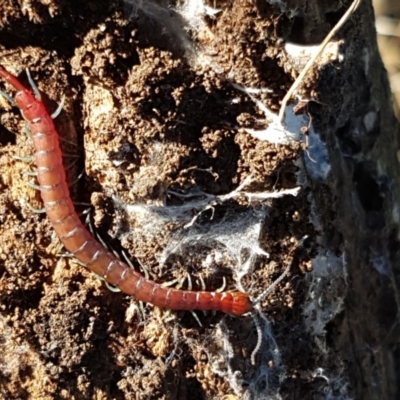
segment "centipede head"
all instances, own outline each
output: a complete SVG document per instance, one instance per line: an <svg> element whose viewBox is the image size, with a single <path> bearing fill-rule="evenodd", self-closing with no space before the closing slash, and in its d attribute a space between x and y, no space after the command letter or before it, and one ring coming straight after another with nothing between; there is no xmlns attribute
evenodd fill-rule
<svg viewBox="0 0 400 400"><path fill-rule="evenodd" d="M221 311L234 316L240 316L248 312L252 311L253 305L248 295L244 293L240 292L226 292L221 300Z"/></svg>
<svg viewBox="0 0 400 400"><path fill-rule="evenodd" d="M35 93L35 96L19 81L17 77L8 72L0 65L0 77L2 78L15 88L17 92L14 101L16 106L22 110L25 118L29 120L41 115L37 112L42 110L39 108L43 107L40 101L40 95L28 71L28 78L31 84L32 88Z"/></svg>
<svg viewBox="0 0 400 400"><path fill-rule="evenodd" d="M40 103L39 103L28 89L24 89L17 92L15 96L15 103L17 107L24 111L24 115L27 119L31 118L27 115L25 114L30 111L31 111L32 115L36 115L37 113L37 106L38 108Z"/></svg>
<svg viewBox="0 0 400 400"><path fill-rule="evenodd" d="M232 312L232 314L236 316L240 316L244 314L253 310L253 304L247 294L240 292L236 292L233 297Z"/></svg>

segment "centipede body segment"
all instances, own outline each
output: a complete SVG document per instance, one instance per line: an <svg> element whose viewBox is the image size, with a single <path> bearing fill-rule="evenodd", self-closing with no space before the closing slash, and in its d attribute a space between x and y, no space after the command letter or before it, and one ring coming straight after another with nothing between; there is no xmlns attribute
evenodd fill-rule
<svg viewBox="0 0 400 400"><path fill-rule="evenodd" d="M41 100L37 98L14 76L0 66L0 76L16 89L15 104L20 110L27 122L32 136L35 153L34 157L37 168L40 191L48 219L57 235L67 250L71 253L90 270L101 276L109 283L116 286L123 292L134 297L138 300L151 303L159 307L177 310L218 310L232 315L239 316L252 310L253 305L246 293L238 292L225 292L187 291L164 287L144 277L139 273L117 258L94 238L80 220L74 208L68 189L57 132L52 119Z"/></svg>

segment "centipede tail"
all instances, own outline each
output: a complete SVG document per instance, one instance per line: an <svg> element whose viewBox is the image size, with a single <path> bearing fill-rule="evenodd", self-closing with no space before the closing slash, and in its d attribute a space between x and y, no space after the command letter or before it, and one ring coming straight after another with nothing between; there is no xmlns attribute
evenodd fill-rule
<svg viewBox="0 0 400 400"><path fill-rule="evenodd" d="M81 222L74 208L68 189L57 132L52 119L41 100L35 96L11 74L0 66L0 76L17 90L15 97L15 103L28 123L32 136L35 152L34 157L36 161L40 191L48 219L57 235L67 250L71 253L90 270L101 276L109 283L116 286L123 292L134 297L138 300L151 303L159 307L177 310L218 310L232 315L239 316L252 310L253 306L248 296L241 292L228 292L222 293L201 291L197 292L167 288L147 279L118 259L95 239Z"/></svg>

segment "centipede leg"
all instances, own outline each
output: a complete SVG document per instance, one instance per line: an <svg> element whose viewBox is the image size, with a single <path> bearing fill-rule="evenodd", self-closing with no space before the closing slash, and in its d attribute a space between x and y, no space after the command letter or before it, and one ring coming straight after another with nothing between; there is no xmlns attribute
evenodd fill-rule
<svg viewBox="0 0 400 400"><path fill-rule="evenodd" d="M195 311L190 311L190 312L195 320L198 324L201 328L202 326L202 324Z"/></svg>
<svg viewBox="0 0 400 400"><path fill-rule="evenodd" d="M192 280L190 274L187 274L188 284L188 290L191 291L192 291Z"/></svg>
<svg viewBox="0 0 400 400"><path fill-rule="evenodd" d="M22 172L23 175L28 176L32 176L36 177L38 175L37 171L26 171Z"/></svg>
<svg viewBox="0 0 400 400"><path fill-rule="evenodd" d="M73 180L73 181L68 184L68 186L69 188L76 184L83 176L84 175L84 171L82 171L77 177L77 178Z"/></svg>
<svg viewBox="0 0 400 400"><path fill-rule="evenodd" d="M191 275L188 273L186 277L188 281L187 290L191 291L192 289L192 282ZM196 321L201 328L202 326L202 324L196 312L194 311L190 311L193 317ZM183 278L181 282L181 285L183 285L185 278ZM205 315L208 313L205 311L203 311L203 315ZM204 284L204 280L201 279L203 283ZM202 290L205 290L205 285L204 285L204 289Z"/></svg>
<svg viewBox="0 0 400 400"><path fill-rule="evenodd" d="M63 95L61 101L59 104L56 110L51 114L51 118L54 119L58 117L62 111L63 107L65 103L65 98Z"/></svg>
<svg viewBox="0 0 400 400"><path fill-rule="evenodd" d="M70 153L64 153L63 155L63 159L65 159L69 158L73 160L67 164L64 163L64 166L65 170L69 170L73 168L72 167L76 165L77 161L80 157L79 155Z"/></svg>
<svg viewBox="0 0 400 400"><path fill-rule="evenodd" d="M41 101L41 96L39 91L32 77L31 76L30 72L28 68L26 68L26 72L29 83L33 91L35 98L37 101Z"/></svg>
<svg viewBox="0 0 400 400"><path fill-rule="evenodd" d="M104 247L108 249L109 248L106 244L106 243L100 235L99 235L96 231L94 235L97 239L103 246Z"/></svg>
<svg viewBox="0 0 400 400"><path fill-rule="evenodd" d="M112 292L117 293L121 292L122 291L118 288L110 284L105 280L104 281L105 285L108 289L109 290Z"/></svg>
<svg viewBox="0 0 400 400"><path fill-rule="evenodd" d="M12 156L13 159L24 162L30 163L34 161L34 156Z"/></svg>
<svg viewBox="0 0 400 400"><path fill-rule="evenodd" d="M32 182L28 181L26 181L25 184L36 190L40 191L40 186Z"/></svg>
<svg viewBox="0 0 400 400"><path fill-rule="evenodd" d="M9 102L11 106L14 106L15 104L15 100L9 95L5 92L1 90L0 91L0 95L3 96L4 99Z"/></svg>
<svg viewBox="0 0 400 400"><path fill-rule="evenodd" d="M1 96L13 106L15 105L15 100L9 95L5 92L1 90L0 91L0 96ZM19 156L12 156L12 158L18 160L18 161L29 162L29 163L34 161L34 157L32 156L23 156L25 157ZM27 137L31 137L29 130L27 125L25 123L25 133L29 136Z"/></svg>
<svg viewBox="0 0 400 400"><path fill-rule="evenodd" d="M103 277L97 274L93 273L94 276L98 279L105 283L105 285L107 289L114 293L118 293L122 291L121 290L107 282ZM74 257L74 255L70 253L57 253L58 256L64 258L70 258L79 265L86 268L86 264L83 263ZM60 249L63 247L61 244Z"/></svg>
<svg viewBox="0 0 400 400"><path fill-rule="evenodd" d="M43 206L43 208L36 208L32 206L27 202L26 204L27 206L30 210L31 211L37 214L42 214L46 212L46 210ZM34 183L29 181L26 181L25 184L31 187L36 190L40 191L40 187ZM24 171L22 174L26 176L37 176L37 172L35 171Z"/></svg>
<svg viewBox="0 0 400 400"><path fill-rule="evenodd" d="M25 121L24 128L24 132L25 134L28 139L32 139L32 135L29 129L28 125L28 121L26 119Z"/></svg>
<svg viewBox="0 0 400 400"><path fill-rule="evenodd" d="M61 253L58 250L57 254L58 257L63 258L69 258L73 259L74 262L81 266L86 268L86 264L83 263L76 259L73 255L74 254L68 253ZM59 250L61 250L63 247L63 245L61 245L56 249ZM103 280L101 276L94 274L93 275Z"/></svg>
<svg viewBox="0 0 400 400"><path fill-rule="evenodd" d="M93 236L95 235L95 231L92 223L91 216L91 211L89 211L85 220L85 225L88 226L90 232Z"/></svg>
<svg viewBox="0 0 400 400"><path fill-rule="evenodd" d="M146 279L149 279L149 273L147 268L143 265L139 259L137 259L137 260L142 271ZM127 256L124 250L121 250L121 252L125 260L129 267L133 270L135 270L135 269L131 261Z"/></svg>
<svg viewBox="0 0 400 400"><path fill-rule="evenodd" d="M203 278L200 274L198 277L199 278L202 291L206 291L206 286Z"/></svg>
<svg viewBox="0 0 400 400"><path fill-rule="evenodd" d="M74 160L69 164L65 166L66 171L67 170L71 169L76 163L76 158L77 159L81 157L80 156L75 154L65 153L64 155L63 153L63 158L74 158L75 160ZM35 159L34 156L17 156L13 155L12 158L16 160L28 163L32 163Z"/></svg>
<svg viewBox="0 0 400 400"><path fill-rule="evenodd" d="M59 140L60 142L68 144L75 147L79 146L77 144L77 143L74 142L68 139L64 138L59 138Z"/></svg>
<svg viewBox="0 0 400 400"><path fill-rule="evenodd" d="M200 274L198 277L200 281L201 289L202 291L206 291L206 285L202 276ZM207 316L207 311L203 311L203 315ZM217 289L216 291L218 291Z"/></svg>
<svg viewBox="0 0 400 400"><path fill-rule="evenodd" d="M216 289L216 292L221 292L221 293L225 290L226 286L226 279L224 275L222 278L223 282L220 288Z"/></svg>
<svg viewBox="0 0 400 400"><path fill-rule="evenodd" d="M46 213L46 209L45 208L41 208L39 209L32 206L27 202L26 204L30 211L31 211L37 214L41 214Z"/></svg>
<svg viewBox="0 0 400 400"><path fill-rule="evenodd" d="M177 288L178 288L182 287L183 281L182 283L182 279L177 278L173 279L173 280L161 283L161 286L165 287L169 287L175 284L177 284Z"/></svg>

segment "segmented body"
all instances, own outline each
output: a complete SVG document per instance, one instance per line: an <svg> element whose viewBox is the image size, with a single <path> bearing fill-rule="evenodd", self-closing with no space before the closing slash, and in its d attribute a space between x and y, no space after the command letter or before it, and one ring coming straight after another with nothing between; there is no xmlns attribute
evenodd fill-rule
<svg viewBox="0 0 400 400"><path fill-rule="evenodd" d="M17 78L0 67L0 76L16 89L15 104L21 111L28 124L32 136L40 190L47 216L54 230L67 250L71 253L90 270L102 277L111 284L117 287L123 292L134 297L138 300L151 303L159 307L177 310L219 310L229 314L239 316L251 310L253 306L248 296L241 292L228 292L222 293L201 291L197 292L167 288L147 279L117 258L97 241L93 237L79 219L70 197L63 165L58 136L51 117L46 110L44 104L19 82Z"/></svg>

